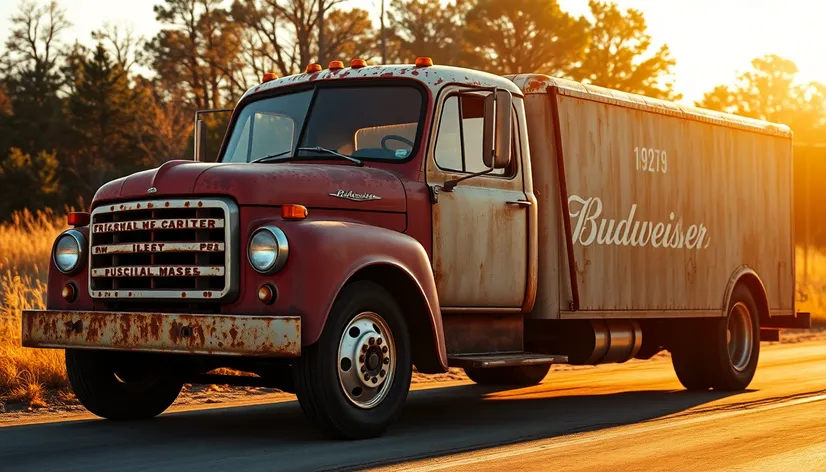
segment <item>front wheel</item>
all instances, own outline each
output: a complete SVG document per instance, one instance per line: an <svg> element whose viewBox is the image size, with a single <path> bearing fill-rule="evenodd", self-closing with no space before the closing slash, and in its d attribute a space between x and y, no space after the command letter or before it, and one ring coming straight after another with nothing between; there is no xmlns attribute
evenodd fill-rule
<svg viewBox="0 0 826 472"><path fill-rule="evenodd" d="M376 437L382 434L400 415L409 390L412 372L409 335L402 312L394 298L380 285L367 281L360 281L345 286L334 304L318 342L304 349L295 369L295 385L299 402L307 417L329 436L348 439L358 439Z"/></svg>
<svg viewBox="0 0 826 472"><path fill-rule="evenodd" d="M68 379L75 395L83 406L93 414L111 420L135 420L152 418L164 412L175 400L181 391L183 383L173 377L164 375L158 366L141 361L141 357L98 351L67 350L65 356Z"/></svg>
<svg viewBox="0 0 826 472"><path fill-rule="evenodd" d="M695 320L691 328L685 331L672 350L672 362L679 380L688 390L708 390L733 391L746 389L755 375L759 358L760 342L759 311L750 290L744 285L738 285L732 294L726 318L720 318Z"/></svg>

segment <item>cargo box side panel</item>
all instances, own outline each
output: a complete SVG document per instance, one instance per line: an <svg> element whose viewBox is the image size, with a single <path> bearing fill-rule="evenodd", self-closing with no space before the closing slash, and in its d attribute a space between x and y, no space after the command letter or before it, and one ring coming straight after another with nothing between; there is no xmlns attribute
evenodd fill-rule
<svg viewBox="0 0 826 472"><path fill-rule="evenodd" d="M568 192L568 206L581 311L645 310L650 312L694 310L721 310L728 278L741 264L753 268L764 281L772 310L793 310L794 271L791 205L792 162L790 139L612 104L558 94L561 139ZM567 261L561 252L559 274L567 275Z"/></svg>

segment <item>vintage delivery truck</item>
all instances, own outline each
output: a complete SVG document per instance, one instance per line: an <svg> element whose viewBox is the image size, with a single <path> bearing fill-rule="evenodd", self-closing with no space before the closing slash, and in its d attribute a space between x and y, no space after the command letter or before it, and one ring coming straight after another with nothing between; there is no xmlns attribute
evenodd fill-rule
<svg viewBox="0 0 826 472"><path fill-rule="evenodd" d="M650 358L662 350L670 351L677 378L688 390L737 390L747 388L756 371L761 340L777 339L779 328L808 328L810 316L795 309L795 270L792 207L792 134L787 127L539 75L500 76L434 64L422 57L413 65L369 66L357 59L348 67L310 65L305 73L279 78L269 76L239 99L217 157L205 158L203 120L196 121L196 160L171 162L108 183L98 190L89 211L69 215L70 228L56 239L49 275L48 310L25 312L22 322L24 346L65 349L69 380L80 402L97 416L119 420L155 417L173 403L185 382L272 386L296 393L304 413L327 434L345 439L379 436L401 414L414 370L432 374L460 366L475 383L526 386L541 382L554 362L589 365ZM248 376L215 375L219 366L250 372Z"/></svg>

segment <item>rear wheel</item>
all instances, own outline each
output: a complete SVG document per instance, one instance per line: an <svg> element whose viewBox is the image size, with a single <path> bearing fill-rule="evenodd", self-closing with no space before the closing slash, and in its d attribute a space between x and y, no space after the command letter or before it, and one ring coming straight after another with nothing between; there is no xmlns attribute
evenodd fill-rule
<svg viewBox="0 0 826 472"><path fill-rule="evenodd" d="M710 388L723 391L742 390L749 385L755 374L759 357L760 342L759 314L751 292L745 285L738 285L732 294L726 318L697 320L685 331L672 350L672 362L680 382L689 390L706 390Z"/></svg>
<svg viewBox="0 0 826 472"><path fill-rule="evenodd" d="M150 364L140 363L140 356L122 356L117 354L97 351L66 350L66 365L68 378L73 391L82 405L95 415L112 420L135 420L152 418L162 413L175 401L183 386L182 382L164 374Z"/></svg>
<svg viewBox="0 0 826 472"><path fill-rule="evenodd" d="M540 383L545 377L551 368L550 364L542 365L529 365L487 368L465 368L464 371L471 380L480 385L499 385L528 386Z"/></svg>
<svg viewBox="0 0 826 472"><path fill-rule="evenodd" d="M309 419L328 435L336 438L355 439L378 437L400 416L410 386L412 367L408 330L401 310L392 296L380 285L367 281L360 281L345 286L335 303L318 342L304 349L295 370L295 384L300 405Z"/></svg>

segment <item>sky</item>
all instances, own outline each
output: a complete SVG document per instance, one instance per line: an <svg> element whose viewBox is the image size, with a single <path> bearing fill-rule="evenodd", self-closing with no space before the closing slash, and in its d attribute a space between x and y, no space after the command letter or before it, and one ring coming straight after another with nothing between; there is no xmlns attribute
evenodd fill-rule
<svg viewBox="0 0 826 472"><path fill-rule="evenodd" d="M826 55L822 48L826 41L826 27L822 24L826 14L826 0L614 0L623 8L634 8L643 11L656 47L664 43L668 44L677 63L674 69L675 89L684 95L682 102L692 103L716 85L733 83L738 74L749 69L751 59L767 54L777 54L795 61L800 70L799 79L805 82L814 80L826 83ZM69 40L77 39L84 43L91 43L90 33L107 21L132 27L139 35L152 36L159 28L151 8L160 0L60 0L74 26L66 35ZM1 0L0 5L0 32L8 31L8 19L18 6L20 0ZM577 15L588 14L588 0L558 0L563 9ZM349 5L378 12L378 0L349 0Z"/></svg>

